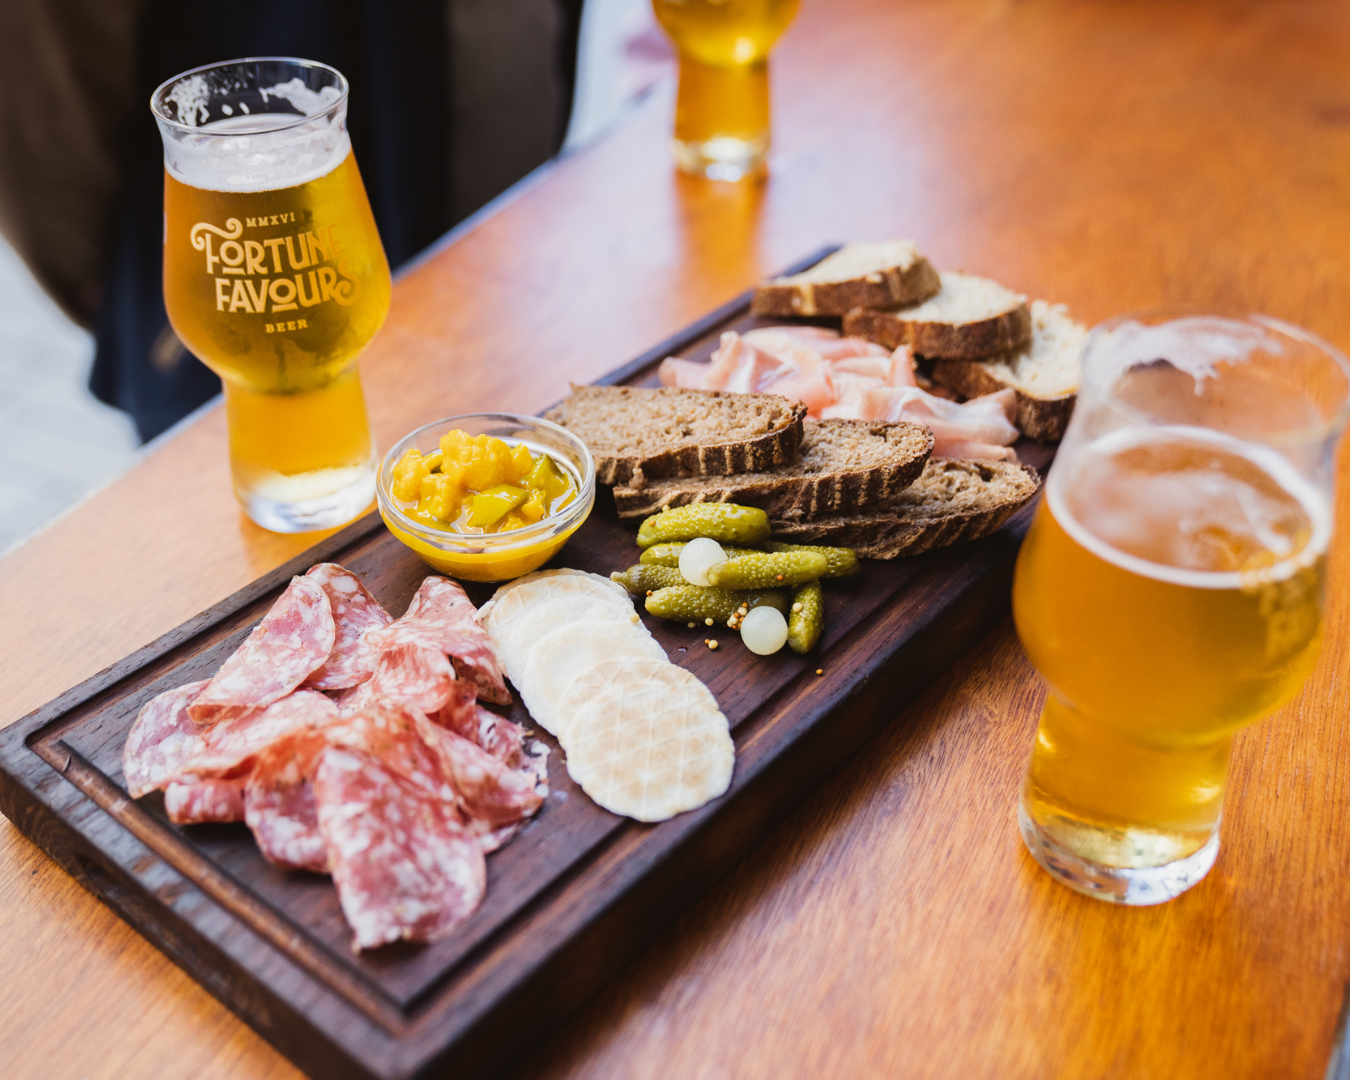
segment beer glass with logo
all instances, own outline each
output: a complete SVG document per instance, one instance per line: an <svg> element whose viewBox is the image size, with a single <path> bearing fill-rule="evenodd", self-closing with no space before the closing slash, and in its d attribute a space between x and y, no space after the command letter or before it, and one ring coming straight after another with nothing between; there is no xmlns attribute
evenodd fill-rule
<svg viewBox="0 0 1350 1080"><path fill-rule="evenodd" d="M679 76L673 151L678 166L683 172L718 180L734 181L763 174L770 142L769 51L796 14L799 0L653 0L655 15L678 48Z"/></svg>
<svg viewBox="0 0 1350 1080"><path fill-rule="evenodd" d="M388 265L345 129L348 85L341 73L320 63L284 58L254 58L217 64L184 73L158 87L151 101L165 153L164 296L170 322L184 344L223 378L234 492L250 517L268 530L291 532L336 526L358 515L374 498L375 459L356 358L382 324L391 301Z"/></svg>
<svg viewBox="0 0 1350 1080"><path fill-rule="evenodd" d="M1325 559L1332 526L1333 451L1350 403L1350 366L1335 348L1304 331L1268 318L1175 312L1124 316L1094 329L1085 346L1081 395L1015 568L1014 619L1028 656L1050 685L1019 803L1020 832L1033 855L1049 873L1080 892L1138 906L1166 901L1198 882L1215 862L1232 735L1294 696L1315 662L1321 642Z"/></svg>

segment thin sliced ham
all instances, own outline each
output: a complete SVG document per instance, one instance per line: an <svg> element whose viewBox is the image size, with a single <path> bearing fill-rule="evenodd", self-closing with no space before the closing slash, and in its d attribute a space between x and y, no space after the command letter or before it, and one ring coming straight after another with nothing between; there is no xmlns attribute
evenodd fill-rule
<svg viewBox="0 0 1350 1080"><path fill-rule="evenodd" d="M933 456L1017 460L1011 448L1019 434L1013 422L1016 402L1010 389L958 403L942 392L932 393L916 385L912 353L905 345L891 352L863 339L842 337L833 331L813 326L785 326L724 333L709 363L701 364L673 357L663 362L659 373L664 386L773 393L806 403L810 417L919 422L931 429L935 439Z"/></svg>

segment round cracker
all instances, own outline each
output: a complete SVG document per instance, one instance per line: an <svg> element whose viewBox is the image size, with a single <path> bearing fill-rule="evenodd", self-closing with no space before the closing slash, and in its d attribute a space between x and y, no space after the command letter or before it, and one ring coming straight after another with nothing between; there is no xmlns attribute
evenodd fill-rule
<svg viewBox="0 0 1350 1080"><path fill-rule="evenodd" d="M631 612L632 604L625 589L610 579L579 571L555 570L535 572L502 586L479 612L480 621L490 633L495 633L539 603L569 595L589 595L624 607Z"/></svg>
<svg viewBox="0 0 1350 1080"><path fill-rule="evenodd" d="M565 700L574 710L564 725L568 772L596 803L612 812L643 821L659 821L697 807L727 791L735 762L727 721L707 688L683 668L653 660L617 658L600 663L574 681Z"/></svg>
<svg viewBox="0 0 1350 1080"><path fill-rule="evenodd" d="M562 627L584 621L608 621L634 626L632 606L616 604L603 597L583 593L556 596L522 610L521 617L514 618L490 631L494 647L505 674L516 683L524 673L531 648L544 636Z"/></svg>

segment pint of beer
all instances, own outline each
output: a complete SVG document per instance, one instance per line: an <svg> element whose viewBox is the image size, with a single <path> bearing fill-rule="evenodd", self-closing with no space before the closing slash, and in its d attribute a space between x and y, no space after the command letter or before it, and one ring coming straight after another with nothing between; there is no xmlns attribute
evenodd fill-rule
<svg viewBox="0 0 1350 1080"><path fill-rule="evenodd" d="M679 54L679 81L672 149L678 166L684 172L713 179L734 181L763 174L770 139L768 52L796 14L799 0L653 0L655 14L674 42Z"/></svg>
<svg viewBox="0 0 1350 1080"><path fill-rule="evenodd" d="M356 517L373 499L375 457L355 360L386 318L390 300L390 272L346 131L347 83L339 72L318 63L285 59L255 59L219 64L185 73L163 84L151 99L165 147L164 295L170 322L185 345L223 378L235 493L248 514L265 528L285 532L332 527Z"/></svg>
<svg viewBox="0 0 1350 1080"><path fill-rule="evenodd" d="M1017 564L1013 614L1028 657L1050 684L1019 806L1019 827L1034 857L1060 880L1085 893L1130 905L1168 900L1202 879L1217 857L1221 814L1232 735L1295 695L1315 662L1321 642L1325 558L1331 532L1332 454L1350 403L1350 366L1336 349L1304 332L1269 319L1175 314L1122 317L1096 329L1084 349L1082 393Z"/></svg>

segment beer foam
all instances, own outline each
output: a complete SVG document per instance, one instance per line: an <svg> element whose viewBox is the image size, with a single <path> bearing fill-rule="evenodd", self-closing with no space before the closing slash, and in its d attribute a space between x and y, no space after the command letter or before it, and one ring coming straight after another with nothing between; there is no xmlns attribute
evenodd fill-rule
<svg viewBox="0 0 1350 1080"><path fill-rule="evenodd" d="M1127 571L1171 584L1204 589L1242 589L1289 578L1321 557L1328 547L1332 524L1330 507L1324 496L1277 451L1208 429L1188 426L1163 426L1143 429L1129 428L1114 431L1075 451L1073 458L1050 470L1045 497L1057 522L1078 544L1102 559ZM1235 518L1277 560L1273 565L1256 570L1222 571L1197 569L1154 562L1118 548L1084 526L1069 509L1065 487L1073 482L1067 468L1089 455L1106 458L1149 444L1198 444L1247 461L1296 501L1313 526L1310 538L1296 550L1288 535L1278 530L1260 494L1236 479L1217 476L1200 480L1211 485L1205 492L1197 492L1193 475L1150 485L1149 494L1154 506L1176 506L1179 527L1186 528L1186 509L1204 506L1207 494L1211 503L1225 499L1236 506ZM1198 531L1215 525L1213 520L1193 514Z"/></svg>
<svg viewBox="0 0 1350 1080"><path fill-rule="evenodd" d="M331 86L312 92L297 78L260 91L264 100L273 97L286 100L301 113L256 113L233 116L196 127L196 116L205 109L205 85L193 87L196 76L177 85L171 92L184 126L193 129L165 138L165 167L176 179L189 186L215 191L254 192L297 186L322 177L342 163L351 151L345 123L345 108L337 117L324 114L341 98L340 90Z"/></svg>

